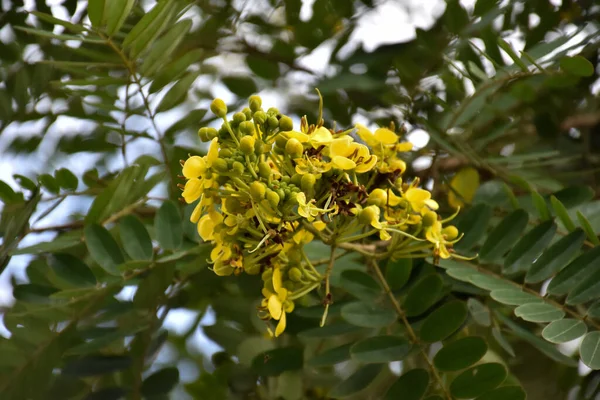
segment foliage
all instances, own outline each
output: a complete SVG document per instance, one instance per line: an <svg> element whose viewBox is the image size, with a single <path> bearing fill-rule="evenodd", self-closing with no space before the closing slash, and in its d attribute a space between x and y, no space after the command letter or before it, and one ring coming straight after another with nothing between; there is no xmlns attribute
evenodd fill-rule
<svg viewBox="0 0 600 400"><path fill-rule="evenodd" d="M598 394L600 320L598 170L598 7L587 2L503 1L477 0L472 10L450 0L435 23L406 42L381 45L371 52L349 46L363 16L381 5L373 1L314 1L309 18L300 18L302 1L243 2L98 0L62 2L61 13L38 0L33 11L2 2L0 49L0 138L5 148L2 161L9 160L19 174L0 183L0 266L5 275L13 273L15 263L26 258L25 274L10 277L15 301L2 312L7 337L0 339L0 392L5 399L228 398L292 399L309 398L506 399L593 398ZM218 277L212 244L201 239L214 240L215 224L194 225L203 213L194 212L196 197L187 185L183 194L176 184L200 177L178 160L214 161L199 140L241 138L242 128L220 129L220 119L239 125L242 117L226 110L243 110L248 95L275 90L283 100L278 110L263 112L253 96L244 120L262 132L272 116L272 134L287 139L266 151L247 148L250 156L274 150L297 171L297 155L316 156L320 150L309 142L290 145L289 124L302 121L298 142L322 125L353 136L337 156L323 158L344 181L365 159L354 159L363 149L352 147L369 136L353 134L356 116L402 132L409 141L419 129L431 137L425 147L401 154L403 182L378 178L385 172L372 165L367 180L352 180L358 188L395 190L398 198L409 192L406 183L421 182L435 201L413 214L424 220L435 203L445 218L462 208L453 223L464 236L453 244L456 229L439 234L437 242L397 224L386 232L395 239L408 233L427 245L405 253L386 242L385 216L365 211L388 207L380 196L340 199L364 205L341 216L329 211L327 174L288 189L287 218L328 215L326 235L304 224L316 240L302 245L314 273L287 317L278 275L233 274L232 262ZM317 73L298 60L329 45L331 72ZM358 232L345 246L335 246L335 231L352 219L375 228ZM240 162L239 179L249 179L260 158L222 164L221 172L233 177ZM286 322L273 339L256 313L264 281L268 288L261 316ZM223 350L210 355L192 347L200 331ZM193 316L184 329L167 330L170 316L183 309ZM312 193L319 194L312 209L309 195L302 216L291 193ZM268 235L254 238L244 252L273 245ZM283 201L278 188L268 187L274 209ZM219 87L229 104L211 103ZM253 201L268 197L266 186L250 195ZM261 182L270 183L275 165L268 165ZM593 371L580 376L581 364ZM255 212L245 222L258 223Z"/></svg>

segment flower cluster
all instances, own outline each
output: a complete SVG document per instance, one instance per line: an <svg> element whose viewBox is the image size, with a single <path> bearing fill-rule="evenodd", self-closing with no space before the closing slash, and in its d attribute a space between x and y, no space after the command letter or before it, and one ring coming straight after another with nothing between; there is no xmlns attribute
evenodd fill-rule
<svg viewBox="0 0 600 400"><path fill-rule="evenodd" d="M278 321L274 333L278 337L286 328L286 314L292 312L296 300L326 283L325 305L330 303L329 280L330 269L320 273L305 253L304 246L317 238L333 248L354 249L365 255L380 258L421 257L430 256L447 258L453 255L452 244L459 239L457 228L445 224L437 215L438 204L431 198L431 193L419 187L418 178L406 183L402 176L407 167L399 155L412 149L412 143L401 141L393 126L372 131L361 125L342 131L325 127L320 108L317 124L309 124L306 117L302 118L299 130L294 130L292 119L273 108L263 110L261 97L251 96L248 107L227 119L227 108L222 100L216 98L211 105L212 112L224 121L220 129L204 127L199 130L200 139L211 144L205 157L192 156L182 163L185 182L182 196L187 203L197 203L191 218L203 240L212 243L210 262L216 275L247 274L261 274L264 285L259 313L263 319Z"/></svg>

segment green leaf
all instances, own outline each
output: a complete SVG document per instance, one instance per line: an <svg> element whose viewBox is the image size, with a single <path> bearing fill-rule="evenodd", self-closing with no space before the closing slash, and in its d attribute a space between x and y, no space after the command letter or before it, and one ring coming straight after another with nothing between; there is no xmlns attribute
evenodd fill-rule
<svg viewBox="0 0 600 400"><path fill-rule="evenodd" d="M487 327L491 326L491 317L489 309L483 304L478 300L474 298L469 298L467 301L467 307L473 318L479 325Z"/></svg>
<svg viewBox="0 0 600 400"><path fill-rule="evenodd" d="M46 189L50 192L55 194L59 193L60 189L60 187L58 183L54 177L52 175L48 174L42 174L38 176L38 182Z"/></svg>
<svg viewBox="0 0 600 400"><path fill-rule="evenodd" d="M531 303L541 303L543 300L536 296L532 294L524 292L518 289L497 289L499 290L494 290L490 293L490 297L495 300L503 304L512 305L521 305Z"/></svg>
<svg viewBox="0 0 600 400"><path fill-rule="evenodd" d="M22 196L20 196L16 193L14 191L9 185L2 181L0 181L0 200L2 200L5 204L9 204L21 202L22 200Z"/></svg>
<svg viewBox="0 0 600 400"><path fill-rule="evenodd" d="M577 305L585 303L596 299L600 297L600 270L597 270L587 279L575 287L568 295L566 300L566 304L571 305Z"/></svg>
<svg viewBox="0 0 600 400"><path fill-rule="evenodd" d="M422 399L426 392L429 385L429 373L423 369L413 369L406 372L395 381L386 393L384 400L395 400L399 399L406 400L418 400Z"/></svg>
<svg viewBox="0 0 600 400"><path fill-rule="evenodd" d="M245 98L257 92L257 88L256 84L252 78L245 76L228 76L220 78L224 85L233 93L239 97Z"/></svg>
<svg viewBox="0 0 600 400"><path fill-rule="evenodd" d="M302 347L293 346L287 347L278 348L261 353L254 358L252 362L252 368L258 375L265 376L276 376L286 371L290 371L302 369L303 365L303 351Z"/></svg>
<svg viewBox="0 0 600 400"><path fill-rule="evenodd" d="M587 311L587 316L595 319L600 319L600 300L595 302L590 306L589 307Z"/></svg>
<svg viewBox="0 0 600 400"><path fill-rule="evenodd" d="M503 39L500 37L498 37L497 42L500 48L506 52L507 54L513 61L522 71L526 72L530 71L529 70L527 66L516 53L509 43L508 43Z"/></svg>
<svg viewBox="0 0 600 400"><path fill-rule="evenodd" d="M361 300L372 301L376 299L381 293L381 289L375 280L371 276L364 272L357 270L347 270L342 272L340 277L339 286L341 287L354 296Z"/></svg>
<svg viewBox="0 0 600 400"><path fill-rule="evenodd" d="M129 49L130 58L134 59L146 49L161 33L171 21L171 17L175 11L177 2L173 1L160 1L148 12L141 19L131 30L125 38L122 44L123 48Z"/></svg>
<svg viewBox="0 0 600 400"><path fill-rule="evenodd" d="M565 57L560 60L560 68L564 71L572 75L580 77L588 77L594 75L594 65L588 60L582 56L577 55L570 57Z"/></svg>
<svg viewBox="0 0 600 400"><path fill-rule="evenodd" d="M550 213L545 199L536 191L532 191L531 194L532 198L532 202L537 211L539 216L542 221L546 221L550 219Z"/></svg>
<svg viewBox="0 0 600 400"><path fill-rule="evenodd" d="M589 201L594 198L594 191L590 187L586 186L571 186L554 193L554 197L562 203L566 209L570 209L576 207Z"/></svg>
<svg viewBox="0 0 600 400"><path fill-rule="evenodd" d="M62 26L71 31L75 33L80 33L86 30L82 26L75 24L69 22L61 19L56 18L51 15L42 12L36 11L29 12L34 15L38 18L49 23L54 25L58 25ZM89 3L91 3L95 0L93 0Z"/></svg>
<svg viewBox="0 0 600 400"><path fill-rule="evenodd" d="M481 203L476 205L465 213L456 224L457 229L465 235L462 238L454 247L459 252L469 250L484 236L489 222L492 216L493 212L492 208L487 204Z"/></svg>
<svg viewBox="0 0 600 400"><path fill-rule="evenodd" d="M356 343L351 347L350 352L353 359L363 363L383 363L401 360L408 355L412 346L407 340L394 336L374 336L360 341Z"/></svg>
<svg viewBox="0 0 600 400"><path fill-rule="evenodd" d="M89 0L87 9L89 18L91 23L93 27L97 28L101 26L104 19L105 0Z"/></svg>
<svg viewBox="0 0 600 400"><path fill-rule="evenodd" d="M478 400L525 400L527 396L525 392L522 387L516 386L504 386L495 389L480 396L475 399Z"/></svg>
<svg viewBox="0 0 600 400"><path fill-rule="evenodd" d="M188 92L192 86L194 82L198 77L200 75L200 71L191 71L187 73L172 86L162 99L157 108L157 112L167 111L173 108L177 105L184 101L187 96Z"/></svg>
<svg viewBox="0 0 600 400"><path fill-rule="evenodd" d="M438 274L430 274L421 279L410 288L403 303L403 308L407 316L411 317L421 315L434 305L440 298L443 285L443 281Z"/></svg>
<svg viewBox="0 0 600 400"><path fill-rule="evenodd" d="M419 334L422 340L429 343L440 341L448 337L460 328L467 318L468 311L464 302L457 300L453 300L444 304L431 313L424 321Z"/></svg>
<svg viewBox="0 0 600 400"><path fill-rule="evenodd" d="M515 357L516 356L514 350L506 338L498 327L493 327L492 330L492 335L495 340L507 353L513 357Z"/></svg>
<svg viewBox="0 0 600 400"><path fill-rule="evenodd" d="M586 237L582 229L577 228L562 238L542 253L542 254L533 264L526 274L525 282L530 283L537 283L546 280L561 270L566 264L570 262L573 258L580 250Z"/></svg>
<svg viewBox="0 0 600 400"><path fill-rule="evenodd" d="M363 330L362 327L342 322L322 326L305 330L298 333L298 336L302 338L327 338L335 336L344 335L359 332Z"/></svg>
<svg viewBox="0 0 600 400"><path fill-rule="evenodd" d="M486 275L480 272L475 271L475 273L469 277L469 281L474 285L480 288L488 290L513 289L514 285L509 281L502 279L502 278L490 275Z"/></svg>
<svg viewBox="0 0 600 400"><path fill-rule="evenodd" d="M191 65L200 61L204 55L204 51L201 49L194 49L184 54L179 58L172 61L159 70L150 86L149 92L154 94L168 84L177 80L189 67Z"/></svg>
<svg viewBox="0 0 600 400"><path fill-rule="evenodd" d="M153 373L142 382L141 392L143 396L150 397L163 394L166 395L179 383L179 370L175 367L167 367Z"/></svg>
<svg viewBox="0 0 600 400"><path fill-rule="evenodd" d="M525 235L521 239L509 253L505 259L503 273L506 274L513 274L527 270L531 264L535 261L550 242L556 233L557 225L552 221L546 221L537 226L532 229Z"/></svg>
<svg viewBox="0 0 600 400"><path fill-rule="evenodd" d="M141 72L147 76L152 76L155 72L160 70L163 65L169 60L172 54L188 32L192 26L192 21L189 19L183 19L170 28L167 33L154 44L145 57L145 59L141 66Z"/></svg>
<svg viewBox="0 0 600 400"><path fill-rule="evenodd" d="M569 232L574 231L576 227L573 221L569 215L565 206L554 196L550 197L552 207L556 216L560 219L562 223Z"/></svg>
<svg viewBox="0 0 600 400"><path fill-rule="evenodd" d="M576 214L580 225L586 234L589 241L593 243L596 246L600 246L600 240L594 231L590 223L586 217L579 211L577 211Z"/></svg>
<svg viewBox="0 0 600 400"><path fill-rule="evenodd" d="M13 293L12 293L15 299L28 303L47 304L53 302L50 298L51 295L57 292L57 289L51 288L51 287L34 284L21 284L14 286Z"/></svg>
<svg viewBox="0 0 600 400"><path fill-rule="evenodd" d="M379 328L387 326L394 322L396 319L396 314L392 310L383 308L380 306L373 304L361 302L352 302L344 306L341 311L342 318L351 324L361 327L374 328Z"/></svg>
<svg viewBox="0 0 600 400"><path fill-rule="evenodd" d="M600 369L600 331L595 331L587 334L581 343L580 348L580 356L583 363L594 371Z"/></svg>
<svg viewBox="0 0 600 400"><path fill-rule="evenodd" d="M312 367L321 367L334 365L339 363L350 359L350 349L355 343L348 343L343 345L329 349L316 356L309 360L308 365Z"/></svg>
<svg viewBox="0 0 600 400"><path fill-rule="evenodd" d="M84 229L84 234L86 245L91 256L105 271L113 275L121 275L117 267L120 264L124 262L124 259L121 250L109 231L100 225L96 224L89 224Z"/></svg>
<svg viewBox="0 0 600 400"><path fill-rule="evenodd" d="M75 288L96 286L96 278L88 266L78 258L72 255L65 253L56 253L48 256L48 264L52 269L57 278L64 282L69 286Z"/></svg>
<svg viewBox="0 0 600 400"><path fill-rule="evenodd" d="M251 71L258 76L264 78L268 80L276 80L279 76L280 73L278 63L259 56L260 55L249 54L246 58L246 62Z"/></svg>
<svg viewBox="0 0 600 400"><path fill-rule="evenodd" d="M591 277L596 271L600 269L600 247L595 247L579 256L553 278L548 287L548 293L559 296L564 295Z"/></svg>
<svg viewBox="0 0 600 400"><path fill-rule="evenodd" d="M467 368L479 361L487 352L488 346L483 338L476 336L470 336L452 342L445 345L435 356L433 361L436 368L441 371L456 371Z"/></svg>
<svg viewBox="0 0 600 400"><path fill-rule="evenodd" d="M469 399L474 398L491 390L499 386L507 378L507 370L502 364L496 363L487 363L475 366L463 372L453 380L450 386L450 393L457 398L465 398Z"/></svg>
<svg viewBox="0 0 600 400"><path fill-rule="evenodd" d="M22 187L28 190L33 192L37 189L37 185L30 179L25 176L18 174L14 174L13 177L18 184Z"/></svg>
<svg viewBox="0 0 600 400"><path fill-rule="evenodd" d="M514 311L515 315L527 321L540 323L543 322L550 322L564 318L565 312L549 304L543 303L527 303L529 304L524 304L518 307Z"/></svg>
<svg viewBox="0 0 600 400"><path fill-rule="evenodd" d="M528 222L528 215L526 211L520 209L513 212L502 220L492 231L487 238L482 247L480 253L480 258L481 262L486 263L492 262L503 256L506 252L510 250L519 239Z"/></svg>
<svg viewBox="0 0 600 400"><path fill-rule="evenodd" d="M166 289L171 285L175 272L175 263L169 263L167 264L157 264L150 272L140 283L134 297L133 302L137 308L155 308L165 294Z"/></svg>
<svg viewBox="0 0 600 400"><path fill-rule="evenodd" d="M62 374L80 377L84 377L102 375L119 371L129 368L132 364L132 360L129 356L109 355L90 355L68 362L62 371Z"/></svg>
<svg viewBox="0 0 600 400"><path fill-rule="evenodd" d="M563 319L552 322L542 330L542 337L548 341L554 343L564 343L578 338L582 336L587 332L587 325L582 321L574 319Z"/></svg>
<svg viewBox="0 0 600 400"><path fill-rule="evenodd" d="M158 211L155 218L155 226L156 238L161 245L166 250L174 250L180 247L183 241L183 228L181 215L177 206L173 201L165 201Z"/></svg>
<svg viewBox="0 0 600 400"><path fill-rule="evenodd" d="M106 31L109 36L113 36L114 34L118 33L123 24L127 18L136 0L104 0L107 1L106 6L106 11L108 12L106 18L107 24Z"/></svg>
<svg viewBox="0 0 600 400"><path fill-rule="evenodd" d="M348 397L362 391L370 385L380 373L383 368L383 364L368 364L360 368L349 377L333 388L328 394L329 397L340 398Z"/></svg>
<svg viewBox="0 0 600 400"><path fill-rule="evenodd" d="M388 261L385 271L385 276L386 280L392 291L400 290L409 280L412 269L412 259L408 258L400 259L394 261Z"/></svg>
<svg viewBox="0 0 600 400"><path fill-rule="evenodd" d="M58 184L63 188L67 190L76 190L78 186L78 179L69 169L62 168L55 171L54 176Z"/></svg>
<svg viewBox="0 0 600 400"><path fill-rule="evenodd" d="M153 256L153 248L151 239L143 223L136 217L132 215L127 215L119 222L119 231L125 252L134 260L151 260Z"/></svg>

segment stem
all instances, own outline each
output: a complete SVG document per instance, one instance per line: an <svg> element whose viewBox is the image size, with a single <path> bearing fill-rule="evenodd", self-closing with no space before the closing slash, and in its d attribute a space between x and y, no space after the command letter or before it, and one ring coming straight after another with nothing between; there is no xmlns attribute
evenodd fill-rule
<svg viewBox="0 0 600 400"><path fill-rule="evenodd" d="M333 303L332 297L330 289L330 277L335 261L335 253L336 245L332 243L331 248L331 252L330 259L329 263L325 272L325 298L323 302L325 306L325 310L321 320L320 326L323 327L325 324L328 312L329 305Z"/></svg>

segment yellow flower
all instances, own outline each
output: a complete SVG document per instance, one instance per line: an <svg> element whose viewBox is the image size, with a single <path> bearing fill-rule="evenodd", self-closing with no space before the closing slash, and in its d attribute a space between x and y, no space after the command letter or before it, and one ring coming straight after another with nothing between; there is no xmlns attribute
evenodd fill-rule
<svg viewBox="0 0 600 400"><path fill-rule="evenodd" d="M442 222L437 220L433 224L426 228L425 236L428 241L434 244L434 254L438 256L443 259L447 259L451 257L446 245L453 243L446 240L446 235L443 234L442 229Z"/></svg>
<svg viewBox="0 0 600 400"><path fill-rule="evenodd" d="M270 316L274 319L279 321L276 328L274 336L277 337L283 333L286 327L286 313L292 312L294 308L294 303L290 300L288 300L288 290L282 286L282 276L280 268L274 268L273 272L272 281L275 293L271 293L268 299L267 305Z"/></svg>
<svg viewBox="0 0 600 400"><path fill-rule="evenodd" d="M314 157L309 157L311 158L305 156L305 158L299 158L295 160L296 165L295 170L298 174L303 175L309 173L314 175L317 179L321 178L322 174L330 170L331 168L331 164Z"/></svg>
<svg viewBox="0 0 600 400"><path fill-rule="evenodd" d="M223 216L219 213L213 210L202 217L199 221L197 227L198 232L201 238L205 241L209 241L214 240L215 236L214 235L215 227L223 221Z"/></svg>
<svg viewBox="0 0 600 400"><path fill-rule="evenodd" d="M368 148L364 145L353 142L351 137L346 136L344 137L333 140L329 148L329 156L331 159L331 163L336 167L343 170L354 170L358 173L366 172L372 169L377 162L377 156L370 154Z"/></svg>
<svg viewBox="0 0 600 400"><path fill-rule="evenodd" d="M333 140L333 136L331 132L327 128L323 127L319 127L308 136L308 142L312 147L316 149L322 146L326 146L330 144Z"/></svg>
<svg viewBox="0 0 600 400"><path fill-rule="evenodd" d="M362 140L374 149L382 145L392 145L398 143L399 137L395 133L390 130L386 128L381 128L377 129L374 133L364 126L360 124L355 124L356 128L358 129L357 133Z"/></svg>
<svg viewBox="0 0 600 400"><path fill-rule="evenodd" d="M305 229L300 229L293 235L293 239L295 243L299 245L304 244L310 243L314 238L314 235L308 231L304 230Z"/></svg>
<svg viewBox="0 0 600 400"><path fill-rule="evenodd" d="M296 199L298 203L298 214L305 218L310 222L314 221L317 216L326 212L334 210L332 209L325 209L319 208L315 206L316 201L312 198L307 204L305 192L300 192L296 194Z"/></svg>
<svg viewBox="0 0 600 400"><path fill-rule="evenodd" d="M431 194L429 191L411 186L403 193L402 197L407 200L410 205L412 210L418 213L423 213L429 210L437 210L439 207L438 203L431 199Z"/></svg>
<svg viewBox="0 0 600 400"><path fill-rule="evenodd" d="M216 182L217 175L213 172L208 173L210 168L215 160L218 159L218 152L219 148L218 139L214 138L211 143L207 155L203 157L193 156L187 159L183 166L183 176L188 179L185 185L182 195L187 204L194 202L203 195L204 189L212 187Z"/></svg>

